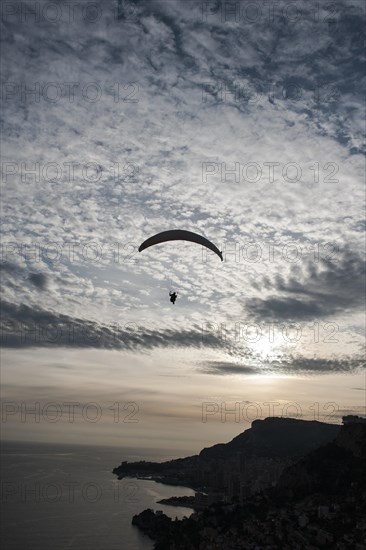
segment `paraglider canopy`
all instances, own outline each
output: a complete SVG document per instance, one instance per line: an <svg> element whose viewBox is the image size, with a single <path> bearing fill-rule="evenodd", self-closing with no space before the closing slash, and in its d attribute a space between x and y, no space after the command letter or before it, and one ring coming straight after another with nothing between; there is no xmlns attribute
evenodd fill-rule
<svg viewBox="0 0 366 550"><path fill-rule="evenodd" d="M210 241L206 238L196 233L184 230L169 230L157 234L149 238L142 243L139 248L139 252L141 252L147 248L160 243L177 240L181 240L193 242L202 245L216 253L220 258L222 262L223 260L222 252Z"/></svg>

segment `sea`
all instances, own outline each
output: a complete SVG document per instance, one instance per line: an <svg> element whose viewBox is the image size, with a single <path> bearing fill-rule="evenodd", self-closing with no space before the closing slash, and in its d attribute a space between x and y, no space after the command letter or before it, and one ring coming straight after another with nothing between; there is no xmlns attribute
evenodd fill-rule
<svg viewBox="0 0 366 550"><path fill-rule="evenodd" d="M118 479L111 471L124 460L130 461L147 460L165 460L160 451L76 445L15 442L1 442L1 496L2 514L0 542L2 550L151 550L154 543L131 524L132 516L147 508L161 510L170 517L180 519L191 515L193 509L157 504L157 500L173 496L189 496L194 494L193 489L164 485L151 480L138 480L131 478Z"/></svg>

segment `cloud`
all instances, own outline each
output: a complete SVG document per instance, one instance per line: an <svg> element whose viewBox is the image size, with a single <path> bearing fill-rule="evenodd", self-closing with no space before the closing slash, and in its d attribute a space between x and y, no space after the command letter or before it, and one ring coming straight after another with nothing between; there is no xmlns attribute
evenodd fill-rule
<svg viewBox="0 0 366 550"><path fill-rule="evenodd" d="M10 262L0 262L0 271L2 271L4 273L9 273L11 274L18 273L20 269L17 265Z"/></svg>
<svg viewBox="0 0 366 550"><path fill-rule="evenodd" d="M140 326L136 323L129 323L121 328L117 324L105 325L95 322L56 313L25 305L17 306L3 301L1 324L2 346L19 348L26 347L49 347L53 346L81 348L112 349L131 350L140 351L157 348L172 348L176 347L195 348L205 347L218 349L222 347L222 339L212 333L203 335L202 331L199 326L188 330L178 330L168 329L164 331L154 330L145 326Z"/></svg>
<svg viewBox="0 0 366 550"><path fill-rule="evenodd" d="M48 279L46 275L42 273L30 273L29 277L28 277L32 284L40 290L45 290L47 287Z"/></svg>
<svg viewBox="0 0 366 550"><path fill-rule="evenodd" d="M18 307L3 301L2 308L1 331L1 343L3 348L26 348L59 347L132 351L140 353L160 348L171 349L177 348L194 349L204 349L235 354L235 344L226 341L214 333L203 333L198 325L190 330L160 330L132 323L125 327L119 327L115 325L103 325L99 323L71 317L22 305ZM269 375L273 374L302 375L351 373L365 367L365 359L359 355L349 356L344 355L330 358L324 357L315 358L289 354L285 355L259 358L249 347L244 350L240 347L240 353L245 359L245 363L222 360L212 361L199 361L196 365L197 370L205 374L222 375ZM58 368L68 368L67 365L58 365Z"/></svg>
<svg viewBox="0 0 366 550"><path fill-rule="evenodd" d="M25 287L25 281L30 281L31 285L42 291L47 289L49 282L49 276L44 273L30 271L27 267L7 261L0 262L0 270L2 273L1 283L4 288L8 287L17 288L20 290Z"/></svg>
<svg viewBox="0 0 366 550"><path fill-rule="evenodd" d="M364 308L365 290L365 261L360 254L350 250L344 250L334 262L329 260L321 262L317 270L313 264L308 264L304 270L294 267L286 282L279 276L272 282L265 278L264 287L271 292L275 291L276 295L263 299L259 298L247 301L246 306L254 316L262 318L297 320L327 317L339 312L346 313L354 311L360 311Z"/></svg>
<svg viewBox="0 0 366 550"><path fill-rule="evenodd" d="M332 373L337 374L342 373L353 372L366 367L365 359L361 356L356 357L334 357L330 359L328 358L309 358L300 356L298 357L288 358L283 362L275 364L275 367L285 373L292 374L290 373L313 374L317 373L322 374L328 374Z"/></svg>
<svg viewBox="0 0 366 550"><path fill-rule="evenodd" d="M275 374L288 375L305 375L354 373L361 369L366 369L366 361L362 356L354 357L347 356L334 358L330 359L325 357L315 358L310 358L299 355L294 357L289 355L280 359L263 359L260 365L254 366L250 366L243 364L224 361L210 361L199 364L199 370L207 374L226 375L271 375Z"/></svg>
<svg viewBox="0 0 366 550"><path fill-rule="evenodd" d="M210 374L224 375L239 374L244 374L242 375L251 374L257 374L261 372L260 369L248 366L228 362L212 361L207 361L209 362L204 362L199 365L199 370L205 373Z"/></svg>

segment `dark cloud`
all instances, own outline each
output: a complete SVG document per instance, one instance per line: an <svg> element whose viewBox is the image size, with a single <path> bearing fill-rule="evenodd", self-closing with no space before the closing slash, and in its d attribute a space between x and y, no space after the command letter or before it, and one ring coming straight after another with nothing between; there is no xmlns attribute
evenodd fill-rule
<svg viewBox="0 0 366 550"><path fill-rule="evenodd" d="M0 263L0 270L2 274L1 282L6 285L13 286L20 283L23 284L25 279L28 281L39 290L46 290L48 283L49 279L47 275L43 273L37 272L29 272L27 268L15 264L7 261L5 261Z"/></svg>
<svg viewBox="0 0 366 550"><path fill-rule="evenodd" d="M321 307L314 301L307 302L292 298L270 298L265 300L257 299L251 300L248 305L249 311L262 318L266 318L270 317L276 319L307 319L322 316L323 313Z"/></svg>
<svg viewBox="0 0 366 550"><path fill-rule="evenodd" d="M289 356L286 358L281 358L281 360L264 359L260 365L252 367L242 364L223 361L216 361L206 362L199 364L199 370L207 374L226 375L231 375L240 374L244 375L259 374L299 374L303 375L326 374L337 374L353 372L366 366L365 358L344 356L346 357L328 359L326 358L309 358L302 356Z"/></svg>
<svg viewBox="0 0 366 550"><path fill-rule="evenodd" d="M41 273L30 273L29 277L28 278L32 284L38 288L40 290L45 290L47 287L48 279L46 275Z"/></svg>
<svg viewBox="0 0 366 550"><path fill-rule="evenodd" d="M9 348L52 347L90 348L111 350L115 349L141 352L158 348L199 348L204 347L227 352L231 350L220 337L213 334L203 334L200 326L195 326L190 330L180 330L174 329L156 330L130 322L123 327L115 325L103 325L96 322L72 317L23 305L15 305L3 301L1 323L1 345ZM290 356L272 359L268 358L259 361L250 350L247 350L248 362L255 359L254 366L226 361L210 361L199 363L198 368L201 372L219 375L284 374L323 374L352 372L366 365L363 357L317 358L308 358L301 356Z"/></svg>
<svg viewBox="0 0 366 550"><path fill-rule="evenodd" d="M208 361L200 364L199 369L204 372L208 374L226 375L231 374L257 374L261 372L258 368L227 362L213 361Z"/></svg>
<svg viewBox="0 0 366 550"><path fill-rule="evenodd" d="M197 348L204 347L221 348L223 344L221 337L212 334L203 334L201 327L197 326L183 330L169 329L162 331L156 330L130 322L123 326L113 325L103 325L96 322L69 316L24 305L17 305L4 301L2 305L1 328L1 338L2 346L10 348L63 346L79 348L120 349L141 351L145 349L176 347Z"/></svg>
<svg viewBox="0 0 366 550"><path fill-rule="evenodd" d="M258 298L250 300L246 303L246 308L256 317L267 319L288 320L297 320L326 317L341 312L347 312L364 308L365 290L365 261L360 255L349 250L345 250L333 261L321 261L318 268L314 268L314 263L310 264L302 272L298 267L294 267L287 282L280 275L272 282L266 277L263 282L263 288L274 291L277 295L262 299Z"/></svg>
<svg viewBox="0 0 366 550"><path fill-rule="evenodd" d="M1 262L0 265L0 271L4 273L14 274L19 272L20 270L19 266L10 262Z"/></svg>
<svg viewBox="0 0 366 550"><path fill-rule="evenodd" d="M307 374L318 374L345 373L355 371L366 366L365 358L363 357L346 356L337 358L308 358L301 356L289 357L285 361L281 360L272 364L272 368L288 374L296 373Z"/></svg>

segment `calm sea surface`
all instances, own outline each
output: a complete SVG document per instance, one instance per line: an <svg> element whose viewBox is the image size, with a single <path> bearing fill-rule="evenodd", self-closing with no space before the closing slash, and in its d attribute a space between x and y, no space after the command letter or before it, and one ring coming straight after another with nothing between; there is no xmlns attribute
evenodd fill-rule
<svg viewBox="0 0 366 550"><path fill-rule="evenodd" d="M155 503L162 498L195 494L192 490L182 487L173 487L146 480L125 479L118 481L111 470L123 460L161 460L168 459L157 452L138 450L66 445L3 442L1 465L1 499L2 509L1 548L7 550L54 550L63 549L86 550L149 550L153 548L152 542L131 525L132 516L147 508L162 510L172 518L188 516L192 513L191 509L166 506Z"/></svg>

